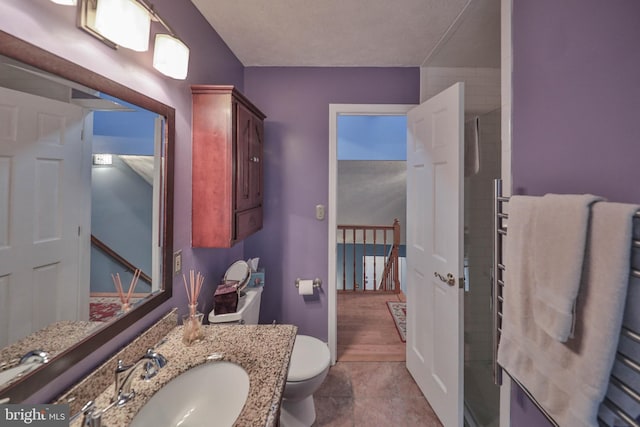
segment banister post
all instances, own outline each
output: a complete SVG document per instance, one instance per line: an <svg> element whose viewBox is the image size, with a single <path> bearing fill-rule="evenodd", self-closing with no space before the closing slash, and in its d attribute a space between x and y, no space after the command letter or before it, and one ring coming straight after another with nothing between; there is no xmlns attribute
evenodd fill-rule
<svg viewBox="0 0 640 427"><path fill-rule="evenodd" d="M393 223L394 233L394 238L395 256L393 268L393 275L394 289L395 293L400 293L399 272L399 257L400 235L400 224L398 219L396 218Z"/></svg>
<svg viewBox="0 0 640 427"><path fill-rule="evenodd" d="M400 224L398 218L394 219L393 227L394 231L394 244L395 246L399 246L400 244Z"/></svg>

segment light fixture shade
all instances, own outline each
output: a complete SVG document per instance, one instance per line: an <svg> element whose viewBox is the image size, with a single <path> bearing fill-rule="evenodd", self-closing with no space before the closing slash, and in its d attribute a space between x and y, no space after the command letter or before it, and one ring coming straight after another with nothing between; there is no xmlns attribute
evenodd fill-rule
<svg viewBox="0 0 640 427"><path fill-rule="evenodd" d="M50 0L56 4L73 6L77 4L77 0Z"/></svg>
<svg viewBox="0 0 640 427"><path fill-rule="evenodd" d="M167 34L157 34L155 40L153 63L154 67L163 74L176 79L185 79L188 72L189 48L180 40Z"/></svg>
<svg viewBox="0 0 640 427"><path fill-rule="evenodd" d="M147 51L149 47L150 23L151 19L149 14L146 9L134 0L98 0L95 19L95 28L102 35L118 45L137 51Z"/></svg>

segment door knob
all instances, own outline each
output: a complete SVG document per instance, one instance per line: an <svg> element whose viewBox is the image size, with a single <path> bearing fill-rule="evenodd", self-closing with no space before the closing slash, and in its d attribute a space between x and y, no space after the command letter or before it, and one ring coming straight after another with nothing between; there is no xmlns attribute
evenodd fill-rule
<svg viewBox="0 0 640 427"><path fill-rule="evenodd" d="M446 283L450 286L455 286L455 278L452 273L448 273L446 277L436 272L434 272L434 276L441 280L442 282Z"/></svg>

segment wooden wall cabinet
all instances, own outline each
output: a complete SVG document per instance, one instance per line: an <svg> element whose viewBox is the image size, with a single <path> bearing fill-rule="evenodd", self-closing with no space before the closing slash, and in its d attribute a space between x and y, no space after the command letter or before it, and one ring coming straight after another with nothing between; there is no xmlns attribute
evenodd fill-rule
<svg viewBox="0 0 640 427"><path fill-rule="evenodd" d="M266 116L233 86L193 85L192 90L193 110L192 130L193 134L192 163L192 247L229 247L262 228L263 186L263 152L264 120Z"/></svg>

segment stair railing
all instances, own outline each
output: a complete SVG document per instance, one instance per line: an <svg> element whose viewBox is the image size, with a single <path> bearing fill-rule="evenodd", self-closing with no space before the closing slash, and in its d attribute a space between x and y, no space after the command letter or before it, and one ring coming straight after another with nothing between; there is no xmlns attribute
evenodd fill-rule
<svg viewBox="0 0 640 427"><path fill-rule="evenodd" d="M400 292L399 267L400 225L396 218L392 226L369 225L338 225L338 256L341 256L342 280L338 280L338 290L353 292ZM366 277L367 263L367 255L373 255L373 278ZM380 275L378 272L378 256L383 256L383 269ZM358 269L361 263L362 269Z"/></svg>
<svg viewBox="0 0 640 427"><path fill-rule="evenodd" d="M112 259L116 261L123 266L129 271L134 272L138 268L130 262L125 258L119 254L105 243L92 234L91 237L91 244L99 249ZM148 284L152 284L152 279L148 275L141 271L139 278Z"/></svg>

